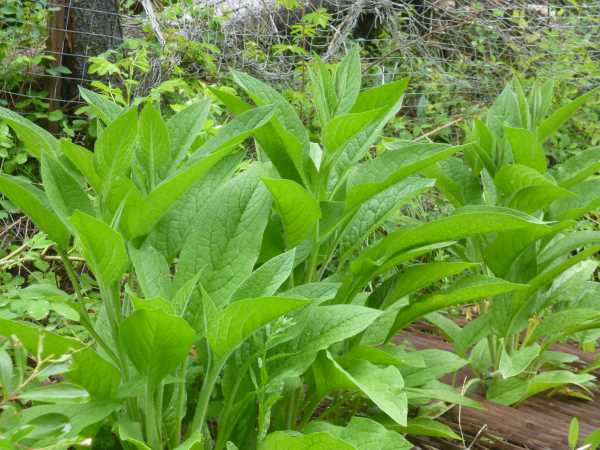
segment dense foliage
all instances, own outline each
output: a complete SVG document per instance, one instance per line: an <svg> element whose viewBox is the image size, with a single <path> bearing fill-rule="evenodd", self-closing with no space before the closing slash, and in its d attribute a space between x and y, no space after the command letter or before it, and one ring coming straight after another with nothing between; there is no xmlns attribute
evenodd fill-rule
<svg viewBox="0 0 600 450"><path fill-rule="evenodd" d="M224 88L211 91L235 117L209 134L203 131L211 107L209 98L189 105L165 121L151 98L128 106L82 89L99 134L91 151L67 139L59 139L8 109L0 109L0 114L40 165L42 190L22 177L0 174L0 190L50 238L76 296L61 311L83 327L73 338L70 325L52 330L13 317L0 319L0 334L11 337L1 350L3 409L0 425L10 447L61 448L88 443L139 448L290 449L316 446L345 449L410 448L410 434L458 437L437 419L446 404L479 405L439 378L468 364L489 384L488 397L507 404L565 384L590 385L593 375L565 370L538 371L566 364L567 358L549 350L551 343L574 335L589 345L597 340L600 313L591 301L598 283L588 281L595 266L589 259L598 249L596 232L572 230L576 218L597 206L597 149L589 149L547 172L542 142L595 93L588 93L551 113L551 86L537 85L526 99L517 83L506 88L484 121L475 121L472 139L460 146L390 140L381 154L370 153L388 123L399 113L408 79L361 91L361 65L357 48L335 67L316 60L311 69L311 93L318 116L318 132L310 134L289 102L270 86L242 72L231 76L247 100ZM393 337L412 322L426 318L441 327L453 340L457 353L395 345ZM432 189L436 183L457 208L449 214L422 221L396 215L404 206ZM480 316L461 329L438 311L480 301ZM93 288L74 271L72 252L80 252L95 278ZM27 367L27 352L35 356L35 368ZM576 299L563 295L576 287L580 293Z"/></svg>

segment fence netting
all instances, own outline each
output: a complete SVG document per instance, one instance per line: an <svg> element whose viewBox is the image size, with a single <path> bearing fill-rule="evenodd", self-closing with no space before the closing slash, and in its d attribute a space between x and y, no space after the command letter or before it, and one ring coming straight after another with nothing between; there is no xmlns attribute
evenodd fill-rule
<svg viewBox="0 0 600 450"><path fill-rule="evenodd" d="M488 102L502 89L504 82L515 75L559 79L565 89L579 91L598 85L600 76L600 1L504 0L408 0L182 0L172 4L146 0L47 0L31 1L11 0L11 4L30 12L19 25L20 12L1 11L0 36L4 42L0 72L0 102L24 114L40 115L31 105L41 105L61 112L61 117L76 118L77 108L83 103L76 87L110 79L110 69L90 71L91 65L99 55L114 52L133 40L142 38L153 42L153 50L146 55L143 70L134 71L131 96L144 95L169 79L185 77L211 82L225 76L231 68L249 72L285 90L301 89L307 82L306 62L315 54L327 61L335 61L354 44L363 48L363 76L366 84L379 84L406 76L411 76L411 86L405 104L415 118L437 113L455 119ZM31 16L38 18L39 23L30 23Z"/></svg>

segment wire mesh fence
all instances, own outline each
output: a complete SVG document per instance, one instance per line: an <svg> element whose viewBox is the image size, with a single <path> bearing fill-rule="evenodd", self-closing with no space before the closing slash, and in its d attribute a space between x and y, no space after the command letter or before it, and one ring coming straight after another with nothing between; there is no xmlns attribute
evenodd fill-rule
<svg viewBox="0 0 600 450"><path fill-rule="evenodd" d="M466 107L485 103L498 94L504 82L515 74L560 79L562 84L581 90L600 84L600 1L508 0L461 1L457 0L192 0L180 2L177 7L141 0L139 5L120 10L118 0L37 0L32 2L47 12L39 37L6 49L0 75L0 97L4 103L24 114L31 114L31 103L41 104L74 118L76 109L83 103L76 88L107 77L90 71L90 61L106 50L117 48L129 39L142 36L155 41L161 50L152 53L147 71L137 75L134 95L143 95L182 69L188 77L210 80L224 76L230 68L249 72L284 89L296 89L307 83L304 64L316 53L328 62L335 60L356 42L363 47L363 77L366 84L379 84L404 76L411 76L411 88L405 106L415 115L424 114L431 106L452 116L463 114ZM210 57L195 61L173 48L179 45L193 45ZM17 78L10 71L24 54L30 57ZM43 65L32 56L52 58ZM208 63L213 67L209 72L204 66Z"/></svg>

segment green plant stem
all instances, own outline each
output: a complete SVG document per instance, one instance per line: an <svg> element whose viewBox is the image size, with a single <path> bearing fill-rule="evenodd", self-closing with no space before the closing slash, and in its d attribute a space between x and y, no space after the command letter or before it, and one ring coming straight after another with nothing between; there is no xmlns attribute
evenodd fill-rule
<svg viewBox="0 0 600 450"><path fill-rule="evenodd" d="M301 394L301 388L297 388L291 393L290 397L287 410L286 425L287 429L293 430L296 426L297 410L298 406L299 398Z"/></svg>
<svg viewBox="0 0 600 450"><path fill-rule="evenodd" d="M224 364L225 360L216 360L210 364L205 378L204 379L200 392L198 401L190 429L190 434L192 434L196 431L200 431L205 421L211 395L214 388L220 372Z"/></svg>
<svg viewBox="0 0 600 450"><path fill-rule="evenodd" d="M84 299L81 292L79 279L67 254L61 249L57 247L57 251L64 266L68 277L72 285L78 301L77 304L81 322L90 334L109 356L118 365L119 359L110 347L100 335L96 331L85 306Z"/></svg>
<svg viewBox="0 0 600 450"><path fill-rule="evenodd" d="M178 375L181 380L177 387L175 412L175 416L173 428L170 434L170 441L173 448L179 446L181 439L181 427L185 412L186 400L186 386L187 364L187 360L178 368Z"/></svg>
<svg viewBox="0 0 600 450"><path fill-rule="evenodd" d="M154 397L155 393L153 388L150 382L147 382L145 389L145 428L146 438L152 449L162 449L158 427L158 422L156 414L156 405Z"/></svg>

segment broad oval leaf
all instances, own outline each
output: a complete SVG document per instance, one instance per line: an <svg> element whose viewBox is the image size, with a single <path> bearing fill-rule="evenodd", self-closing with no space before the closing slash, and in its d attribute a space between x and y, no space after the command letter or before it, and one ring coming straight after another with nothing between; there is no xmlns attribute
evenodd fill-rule
<svg viewBox="0 0 600 450"><path fill-rule="evenodd" d="M348 182L348 192L346 198L346 202L349 207L360 204L369 198L410 175L418 171L460 151L464 151L468 146L450 146L442 144L426 143L418 143L406 145L397 145L380 156L365 163L357 165L349 175Z"/></svg>
<svg viewBox="0 0 600 450"><path fill-rule="evenodd" d="M547 164L544 150L541 144L538 140L538 136L536 133L523 128L504 127L504 132L511 145L514 161L518 164L527 166L541 173L545 172L547 168Z"/></svg>
<svg viewBox="0 0 600 450"><path fill-rule="evenodd" d="M275 201L276 206L282 218L284 229L286 243L288 248L292 248L308 237L321 215L319 205L315 198L299 184L291 180L281 179L272 179L264 178L263 181L271 193Z"/></svg>
<svg viewBox="0 0 600 450"><path fill-rule="evenodd" d="M94 210L89 197L81 185L62 165L54 156L45 153L41 157L41 172L44 188L49 202L54 210L64 222L68 224L67 220L75 211L79 210L88 214L93 214Z"/></svg>
<svg viewBox="0 0 600 450"><path fill-rule="evenodd" d="M66 139L61 139L60 144L60 148L62 152L66 157L77 169L85 178L88 183L98 192L100 189L101 182L94 166L94 153Z"/></svg>
<svg viewBox="0 0 600 450"><path fill-rule="evenodd" d="M37 355L40 350L43 357L48 357L52 355L56 357L61 356L67 352L84 348L85 344L75 339L53 333L39 327L23 322L0 318L0 335L7 337L15 335L27 350L30 354Z"/></svg>
<svg viewBox="0 0 600 450"><path fill-rule="evenodd" d="M600 92L600 87L591 90L570 102L557 110L541 122L537 128L538 139L543 142L553 133L576 112L577 109Z"/></svg>
<svg viewBox="0 0 600 450"><path fill-rule="evenodd" d="M119 336L120 344L139 373L146 377L149 383L155 385L174 371L186 358L195 338L195 332L184 319L155 310L141 309L136 311L125 320L120 327Z"/></svg>
<svg viewBox="0 0 600 450"><path fill-rule="evenodd" d="M191 104L171 117L166 124L171 144L171 151L173 163L172 169L175 170L177 166L185 157L191 149L194 142L202 130L210 108L210 99L207 98Z"/></svg>
<svg viewBox="0 0 600 450"><path fill-rule="evenodd" d="M39 159L44 152L57 155L59 150L58 140L49 132L11 110L0 106L0 119L4 120L15 132L19 139L23 141L28 152Z"/></svg>
<svg viewBox="0 0 600 450"><path fill-rule="evenodd" d="M343 230L339 238L341 258L343 260L349 258L352 251L363 243L366 238L377 229L384 220L401 206L405 204L434 185L433 180L411 177L396 184L377 194L360 205L357 210Z"/></svg>
<svg viewBox="0 0 600 450"><path fill-rule="evenodd" d="M312 422L303 430L306 432L325 432L350 443L360 450L409 450L414 446L409 442L399 433L388 429L379 423L364 417L353 416L349 424L344 427L334 425L327 422Z"/></svg>
<svg viewBox="0 0 600 450"><path fill-rule="evenodd" d="M174 284L178 288L202 271L199 282L218 306L226 304L239 285L249 276L259 256L263 233L270 213L270 194L260 181L257 166L241 175L232 179L211 196L201 214L202 226L195 228L187 239L180 257Z"/></svg>
<svg viewBox="0 0 600 450"><path fill-rule="evenodd" d="M245 340L256 331L268 323L285 314L300 308L310 303L307 299L276 297L259 297L239 300L227 306L223 311L218 313L216 317L212 317L208 324L207 338L213 352L222 361Z"/></svg>
<svg viewBox="0 0 600 450"><path fill-rule="evenodd" d="M501 279L479 275L466 277L453 285L445 291L429 295L422 298L413 300L408 307L402 309L398 312L395 323L388 335L388 339L391 339L395 333L413 321L433 311L485 297L491 297L508 292L526 288L528 286L522 284L512 283Z"/></svg>
<svg viewBox="0 0 600 450"><path fill-rule="evenodd" d="M215 164L232 151L232 148L224 148L210 154L203 158L189 164L161 183L145 197L138 195L130 195L127 199L123 213L127 221L129 237L134 238L148 234L160 219L175 202L195 183L211 169Z"/></svg>
<svg viewBox="0 0 600 450"><path fill-rule="evenodd" d="M503 166L497 173L495 179L495 183L498 189L504 194L505 204L517 209L531 213L535 211L541 210L555 201L563 198L573 196L571 192L555 184L554 181L546 177L537 171L529 167L517 164Z"/></svg>
<svg viewBox="0 0 600 450"><path fill-rule="evenodd" d="M294 249L277 256L264 263L249 276L238 288L232 297L232 301L234 301L245 298L263 297L273 295L290 275L294 266L295 253Z"/></svg>
<svg viewBox="0 0 600 450"><path fill-rule="evenodd" d="M551 169L551 173L560 186L567 188L574 186L583 181L600 170L600 147L593 147L576 153L565 161L555 166Z"/></svg>
<svg viewBox="0 0 600 450"><path fill-rule="evenodd" d="M94 160L94 167L98 175L102 185L103 192L107 191L117 177L129 174L133 157L134 143L136 139L138 121L136 108L132 108L122 114L102 131L95 143Z"/></svg>
<svg viewBox="0 0 600 450"><path fill-rule="evenodd" d="M519 211L507 208L478 205L459 208L450 215L430 222L411 227L402 228L383 239L376 245L364 252L362 256L353 263L353 270L360 270L361 264L368 259L375 261L392 257L396 253L419 246L459 239L472 235L528 228L547 227L546 223L534 217Z"/></svg>
<svg viewBox="0 0 600 450"><path fill-rule="evenodd" d="M92 108L97 117L107 125L114 121L123 112L123 108L115 103L106 99L107 98L82 86L79 86L79 91L81 96Z"/></svg>
<svg viewBox="0 0 600 450"><path fill-rule="evenodd" d="M171 151L171 146L169 134L166 124L162 118L160 112L152 103L148 102L143 108L139 118L139 142L136 148L136 160L143 170L143 174L149 190L152 190L161 180L165 175L170 165L172 156Z"/></svg>
<svg viewBox="0 0 600 450"><path fill-rule="evenodd" d="M70 236L69 231L57 215L51 208L50 204L44 192L36 188L31 184L23 179L5 174L0 174L0 191L5 195L20 209L43 231L60 247L64 250L68 249Z"/></svg>
<svg viewBox="0 0 600 450"><path fill-rule="evenodd" d="M111 286L119 280L127 268L129 262L125 245L122 236L115 230L105 223L81 211L77 211L71 216L70 220L74 227L86 260L94 272L99 281L106 287Z"/></svg>
<svg viewBox="0 0 600 450"><path fill-rule="evenodd" d="M276 431L266 436L265 440L258 447L259 450L347 450L359 450L350 444L325 432L319 432L304 435L296 432Z"/></svg>
<svg viewBox="0 0 600 450"><path fill-rule="evenodd" d="M407 423L408 401L401 372L394 366L382 367L363 360L350 360L342 364L336 360L327 352L326 358L320 358L315 376L320 394L325 394L331 390L344 389L356 390L360 391L398 424L405 427Z"/></svg>

